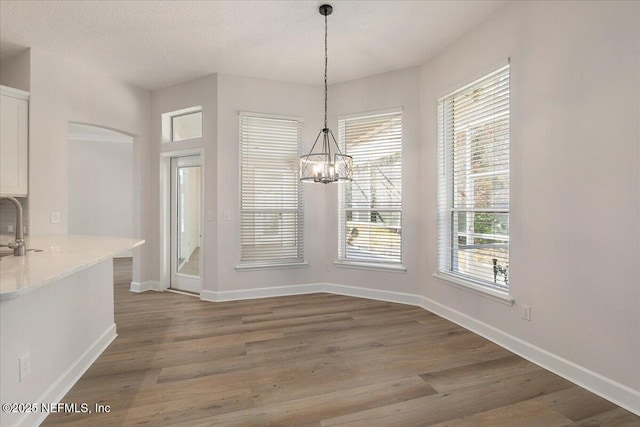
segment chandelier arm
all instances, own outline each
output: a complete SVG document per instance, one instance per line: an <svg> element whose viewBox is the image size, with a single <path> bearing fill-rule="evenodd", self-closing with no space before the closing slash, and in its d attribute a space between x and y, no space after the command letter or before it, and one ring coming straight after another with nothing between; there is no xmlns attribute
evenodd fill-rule
<svg viewBox="0 0 640 427"><path fill-rule="evenodd" d="M330 141L328 136L328 132L324 132L323 139L323 151L329 155L329 158L331 154Z"/></svg>
<svg viewBox="0 0 640 427"><path fill-rule="evenodd" d="M317 136L313 145L309 153L310 154L312 154L315 147L318 141L320 136L323 132L323 130L321 130Z"/></svg>

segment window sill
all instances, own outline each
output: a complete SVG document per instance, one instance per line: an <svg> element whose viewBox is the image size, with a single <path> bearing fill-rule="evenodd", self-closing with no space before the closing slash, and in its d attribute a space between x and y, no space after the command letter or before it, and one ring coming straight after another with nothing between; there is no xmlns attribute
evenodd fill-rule
<svg viewBox="0 0 640 427"><path fill-rule="evenodd" d="M492 299L498 302L511 306L513 306L515 300L510 297L508 293L492 289L473 282L450 274L440 272L435 274L432 276L440 281L445 283L475 294Z"/></svg>
<svg viewBox="0 0 640 427"><path fill-rule="evenodd" d="M361 262L341 261L335 261L334 263L335 267L340 268L356 269L367 270L373 270L390 272L399 273L406 273L406 268L400 264L381 264Z"/></svg>
<svg viewBox="0 0 640 427"><path fill-rule="evenodd" d="M235 266L235 270L238 271L267 270L270 269L281 269L300 268L308 266L308 262L294 262L290 263L266 264L240 264Z"/></svg>

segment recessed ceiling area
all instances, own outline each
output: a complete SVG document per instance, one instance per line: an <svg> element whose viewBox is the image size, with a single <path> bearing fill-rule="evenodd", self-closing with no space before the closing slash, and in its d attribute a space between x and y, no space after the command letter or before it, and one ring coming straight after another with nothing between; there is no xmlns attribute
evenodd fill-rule
<svg viewBox="0 0 640 427"><path fill-rule="evenodd" d="M0 7L0 60L7 60L28 48L41 48L59 55L77 59L103 70L120 81L151 90L159 89L217 72L300 83L321 84L323 75L324 21L317 8L324 2L303 0L287 1L25 1L2 0ZM335 83L413 66L423 63L504 5L505 1L337 1L330 2L335 10L329 18L329 83Z"/></svg>

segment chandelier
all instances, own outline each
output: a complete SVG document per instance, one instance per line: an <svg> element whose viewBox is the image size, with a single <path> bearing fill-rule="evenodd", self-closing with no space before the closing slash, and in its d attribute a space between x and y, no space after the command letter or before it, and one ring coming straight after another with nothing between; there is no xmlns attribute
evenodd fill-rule
<svg viewBox="0 0 640 427"><path fill-rule="evenodd" d="M341 180L351 181L353 173L353 160L351 156L342 153L332 131L328 128L327 121L328 90L327 89L327 66L328 62L327 49L327 16L331 14L333 10L331 5L326 4L319 7L320 14L324 16L325 24L325 54L324 77L324 92L325 98L324 109L324 126L319 132L309 153L300 157L300 180L303 182L310 182L327 184ZM320 138L322 134L322 146L321 151L313 152ZM336 149L332 155L331 145L332 141Z"/></svg>

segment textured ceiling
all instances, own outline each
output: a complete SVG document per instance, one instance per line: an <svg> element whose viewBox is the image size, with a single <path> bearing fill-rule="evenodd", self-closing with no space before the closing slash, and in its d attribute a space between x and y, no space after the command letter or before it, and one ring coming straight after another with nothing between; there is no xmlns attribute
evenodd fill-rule
<svg viewBox="0 0 640 427"><path fill-rule="evenodd" d="M52 1L0 0L0 60L6 60L29 47L40 48L89 63L125 82L149 89L158 89L217 72L286 81L315 84L322 84L324 24L317 7L324 2L303 0L287 1ZM498 9L505 1L359 1L333 0L334 13L328 17L329 35L329 82L334 83L421 64Z"/></svg>

